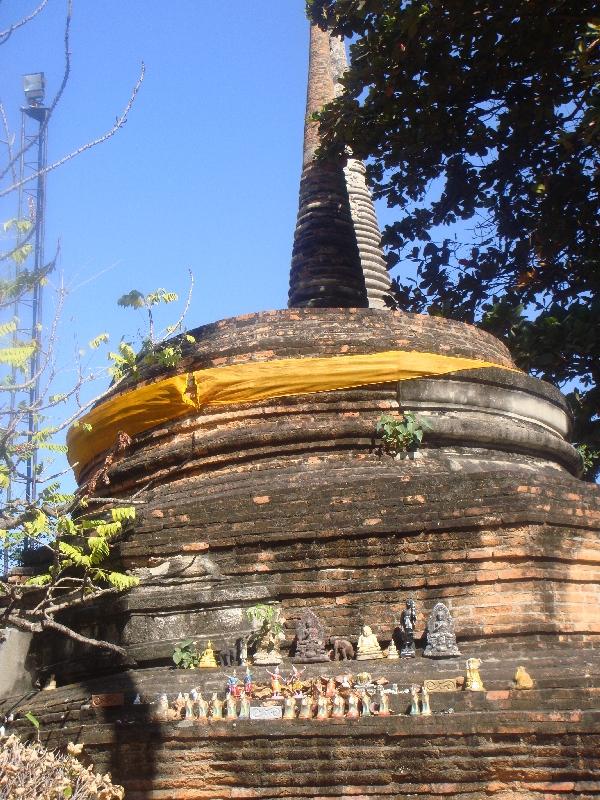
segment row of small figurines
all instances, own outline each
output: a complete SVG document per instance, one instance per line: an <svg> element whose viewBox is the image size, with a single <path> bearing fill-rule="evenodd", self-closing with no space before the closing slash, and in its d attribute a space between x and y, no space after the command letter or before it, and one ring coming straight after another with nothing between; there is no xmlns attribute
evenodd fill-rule
<svg viewBox="0 0 600 800"><path fill-rule="evenodd" d="M314 719L323 720L333 718L355 719L372 716L390 716L389 697L393 692L379 685L375 704L371 699L366 689L352 689L345 698L337 689L332 697L320 692L315 700L310 694L304 694L299 698L291 696L270 699L283 699L283 719ZM171 705L166 694L158 695L155 717L161 721L178 720L183 719L191 721L207 722L211 720L230 721L250 719L251 700L242 689L239 698L229 693L224 701L219 698L217 692L213 692L210 700L204 699L201 692L194 690L188 693L180 693ZM410 689L411 703L410 716L431 716L429 693L426 686L413 685Z"/></svg>

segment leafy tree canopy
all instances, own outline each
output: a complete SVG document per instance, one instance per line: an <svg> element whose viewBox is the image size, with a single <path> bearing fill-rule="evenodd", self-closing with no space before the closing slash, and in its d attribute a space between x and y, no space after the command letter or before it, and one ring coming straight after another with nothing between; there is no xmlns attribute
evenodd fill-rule
<svg viewBox="0 0 600 800"><path fill-rule="evenodd" d="M343 80L345 91L320 117L324 151L341 154L349 146L357 157L369 160L370 177L376 196L399 208L398 220L384 231L390 266L403 265L395 284L397 307L477 323L506 340L519 366L568 389L576 416L575 440L585 444L589 478L598 472L600 443L600 293L600 228L598 147L600 142L600 20L597 3L590 0L308 0L311 19L355 41L351 47L352 66Z"/></svg>

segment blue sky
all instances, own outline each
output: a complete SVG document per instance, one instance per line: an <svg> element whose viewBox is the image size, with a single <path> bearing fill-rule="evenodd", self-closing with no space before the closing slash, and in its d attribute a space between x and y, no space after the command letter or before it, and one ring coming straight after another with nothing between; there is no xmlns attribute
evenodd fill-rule
<svg viewBox="0 0 600 800"><path fill-rule="evenodd" d="M147 292L161 285L185 294L188 267L194 271L196 286L188 319L190 326L228 316L285 305L301 158L308 34L302 1L257 4L233 0L175 0L171 3L131 0L127 2L75 0L71 37L72 77L49 128L49 161L108 129L125 103L143 60L148 73L126 127L107 143L89 151L48 177L47 253L61 240L60 271L70 291L64 322L70 342L86 343L94 334L107 329L117 339L137 326L136 316L115 307L116 298L134 287ZM49 0L48 8L0 49L1 96L15 130L18 126L18 107L22 103L21 76L24 72L45 71L50 97L61 79L65 0ZM3 27L33 3L7 0L0 7ZM15 213L5 207L3 219Z"/></svg>

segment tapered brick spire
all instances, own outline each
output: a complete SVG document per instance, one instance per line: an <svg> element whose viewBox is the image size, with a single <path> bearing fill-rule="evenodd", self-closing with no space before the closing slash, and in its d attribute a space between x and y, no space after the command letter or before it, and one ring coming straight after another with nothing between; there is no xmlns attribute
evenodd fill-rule
<svg viewBox="0 0 600 800"><path fill-rule="evenodd" d="M331 159L315 161L315 154L319 144L318 124L311 117L340 91L339 79L347 67L344 43L312 24L310 34L310 55L305 128L303 168L300 191L300 204L294 242L290 280L289 306L350 307L385 307L384 297L389 291L390 282L380 246L380 234L371 197L365 181L365 170L362 162L349 158L345 163Z"/></svg>

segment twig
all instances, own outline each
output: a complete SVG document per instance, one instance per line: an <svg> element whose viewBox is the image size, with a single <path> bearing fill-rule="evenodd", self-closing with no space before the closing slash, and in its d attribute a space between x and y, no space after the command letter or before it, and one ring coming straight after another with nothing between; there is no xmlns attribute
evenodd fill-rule
<svg viewBox="0 0 600 800"><path fill-rule="evenodd" d="M7 29L0 32L0 45L4 44L12 34L16 30L28 23L42 11L47 4L48 0L43 0L29 15L14 23Z"/></svg>
<svg viewBox="0 0 600 800"><path fill-rule="evenodd" d="M145 75L145 66L142 61L140 75L133 89L129 99L122 113L116 120L113 126L104 134L72 151L66 155L44 168L30 175L18 182L0 192L0 199L21 186L37 178L42 175L46 175L86 151L108 140L126 123L128 115L143 82Z"/></svg>
<svg viewBox="0 0 600 800"><path fill-rule="evenodd" d="M175 324L168 327L173 333L182 327L184 321L188 313L191 302L194 285L194 276L192 270L188 268L188 272L190 277L190 284L185 304L181 314L179 318ZM166 333L166 330L163 332Z"/></svg>
<svg viewBox="0 0 600 800"><path fill-rule="evenodd" d="M64 92L70 75L71 57L69 48L70 34L70 27L72 15L72 0L67 0L67 12L65 21L64 38L64 64L63 75L60 86L48 109L40 126L39 132L37 136L31 138L27 145L18 151L12 160L0 174L0 179L4 177L13 166L39 139L48 126L49 121ZM11 191L18 188L18 184L14 184L7 189Z"/></svg>

